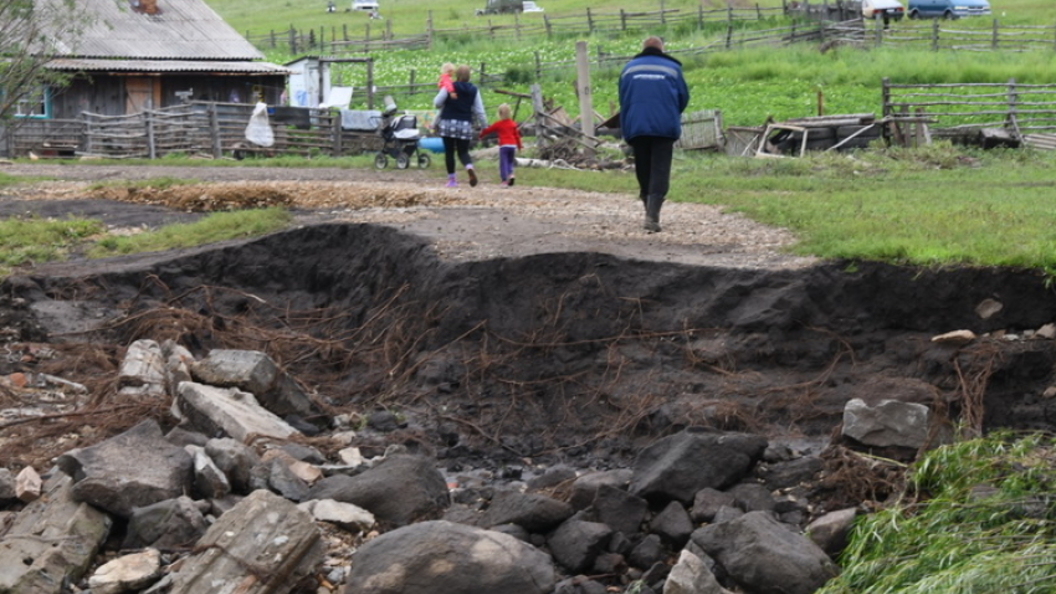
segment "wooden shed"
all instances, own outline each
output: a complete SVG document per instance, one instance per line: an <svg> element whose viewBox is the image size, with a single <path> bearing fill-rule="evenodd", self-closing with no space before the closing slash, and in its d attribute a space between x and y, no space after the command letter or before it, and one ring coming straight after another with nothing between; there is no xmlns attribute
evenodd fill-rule
<svg viewBox="0 0 1056 594"><path fill-rule="evenodd" d="M82 31L55 30L48 37L51 43L47 69L71 74L71 82L64 87L42 89L38 100L27 104L19 115L53 119L72 119L84 112L107 115L123 115L176 105L190 100L278 104L284 91L289 70L282 66L264 62L264 55L226 23L203 0L80 0L76 3L78 14L70 17L84 23ZM50 10L61 10L60 0L34 0L36 5L47 4Z"/></svg>

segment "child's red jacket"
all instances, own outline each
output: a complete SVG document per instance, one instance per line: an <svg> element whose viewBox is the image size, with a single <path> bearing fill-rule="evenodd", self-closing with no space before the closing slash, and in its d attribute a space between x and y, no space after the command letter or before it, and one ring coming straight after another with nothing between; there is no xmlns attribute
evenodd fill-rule
<svg viewBox="0 0 1056 594"><path fill-rule="evenodd" d="M491 133L498 133L499 146L509 146L516 145L519 150L523 150L521 137L518 129L518 125L511 118L497 121L480 132L480 139Z"/></svg>

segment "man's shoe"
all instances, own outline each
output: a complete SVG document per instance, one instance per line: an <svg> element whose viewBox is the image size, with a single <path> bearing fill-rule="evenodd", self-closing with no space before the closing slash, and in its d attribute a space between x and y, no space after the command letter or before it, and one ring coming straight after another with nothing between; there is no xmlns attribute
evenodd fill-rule
<svg viewBox="0 0 1056 594"><path fill-rule="evenodd" d="M652 220L647 218L643 224L643 228L646 232L651 233L656 233L661 231L660 225L658 221Z"/></svg>
<svg viewBox="0 0 1056 594"><path fill-rule="evenodd" d="M475 172L473 168L469 168L467 171L469 178L469 182L471 187L475 187L478 183L478 179Z"/></svg>
<svg viewBox="0 0 1056 594"><path fill-rule="evenodd" d="M510 177L508 181L508 185L512 187L515 183L515 179L514 177Z"/></svg>

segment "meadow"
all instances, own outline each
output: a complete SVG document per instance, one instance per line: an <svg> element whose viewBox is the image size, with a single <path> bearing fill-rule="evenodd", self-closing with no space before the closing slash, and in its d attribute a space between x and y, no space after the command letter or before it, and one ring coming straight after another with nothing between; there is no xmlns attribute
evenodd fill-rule
<svg viewBox="0 0 1056 594"><path fill-rule="evenodd" d="M370 54L374 59L374 85L387 86L434 80L442 62L465 63L478 70L483 63L490 74L502 73L503 83L484 89L483 99L489 111L509 97L493 93L494 88L527 94L532 83L539 83L545 97L574 116L578 114L574 68L546 73L537 81L532 66L536 61L574 61L576 41L587 41L589 54L634 55L644 34L663 34L670 52L684 61L686 77L693 93L689 110L720 109L725 125L755 126L772 117L778 120L819 115L819 98L825 114L878 112L881 104L881 78L901 83L1004 82L1013 77L1022 84L1056 82L1056 61L1048 51L1017 53L913 50L886 46L869 49L843 47L823 53L813 44L767 47L736 51L688 52L712 44L725 33L725 27L693 28L683 25L666 29L566 38L495 41L471 36L440 37L429 50L380 51ZM385 23L396 37L423 33L431 20L434 29L514 23L513 15L473 16L485 0L382 0L382 13L387 21L372 21L360 11L325 12L326 1L295 3L288 0L262 0L252 5L240 0L211 0L210 5L238 31L258 34L274 30L347 27L354 38L369 22L376 37ZM993 0L994 17L1003 23L1052 25L1052 5L1042 0ZM618 64L591 71L594 111L607 116L615 111ZM595 12L615 12L625 5L612 1L542 0L547 15L584 14L588 6ZM648 0L633 7L640 11L717 9L727 5L719 0ZM364 88L366 71L359 65L333 65L333 84ZM431 109L432 93L398 96L401 109ZM992 26L992 18L958 20L957 29L984 30ZM778 8L782 0L732 1L735 7ZM286 49L262 49L271 62L284 63L295 58ZM771 17L756 23L740 23L740 27L768 28L788 23L784 17ZM352 108L366 108L366 94L355 92ZM523 23L542 18L539 12L517 16Z"/></svg>

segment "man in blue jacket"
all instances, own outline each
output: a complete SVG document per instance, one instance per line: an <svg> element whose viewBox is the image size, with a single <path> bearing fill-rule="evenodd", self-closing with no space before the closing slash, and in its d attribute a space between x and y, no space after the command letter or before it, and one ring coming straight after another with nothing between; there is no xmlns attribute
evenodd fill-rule
<svg viewBox="0 0 1056 594"><path fill-rule="evenodd" d="M639 194L645 208L645 229L649 232L660 232L659 217L661 207L668 191L674 143L681 137L681 115L689 102L689 94L679 61L663 51L663 40L654 36L644 40L642 51L626 64L621 73L619 84L620 122L622 136L633 149L636 176L640 190Z"/></svg>

